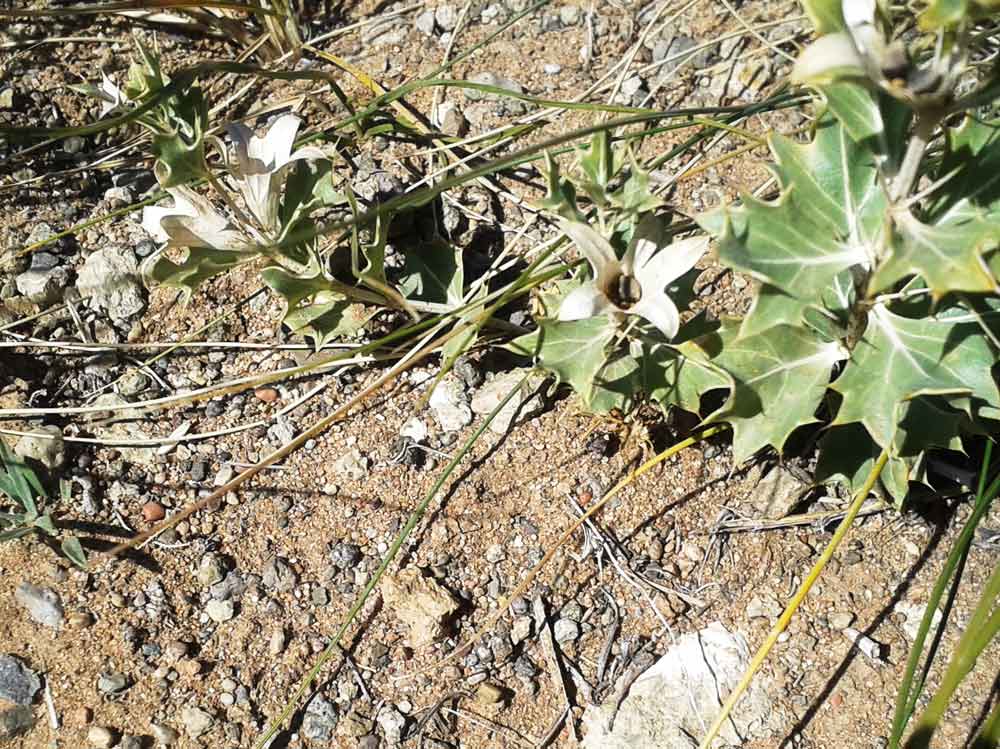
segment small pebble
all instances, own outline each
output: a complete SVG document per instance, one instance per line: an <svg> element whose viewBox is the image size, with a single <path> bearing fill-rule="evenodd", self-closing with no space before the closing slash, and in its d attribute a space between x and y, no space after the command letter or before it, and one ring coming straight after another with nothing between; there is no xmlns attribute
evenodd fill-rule
<svg viewBox="0 0 1000 749"><path fill-rule="evenodd" d="M88 731L87 738L90 745L96 749L111 749L115 743L115 737L111 730L102 726L92 726Z"/></svg>
<svg viewBox="0 0 1000 749"><path fill-rule="evenodd" d="M255 396L261 401L265 403L273 403L281 396L275 388L260 388L255 391Z"/></svg>
<svg viewBox="0 0 1000 749"><path fill-rule="evenodd" d="M165 518L165 509L160 503L153 501L149 501L142 505L142 516L146 522L156 522Z"/></svg>

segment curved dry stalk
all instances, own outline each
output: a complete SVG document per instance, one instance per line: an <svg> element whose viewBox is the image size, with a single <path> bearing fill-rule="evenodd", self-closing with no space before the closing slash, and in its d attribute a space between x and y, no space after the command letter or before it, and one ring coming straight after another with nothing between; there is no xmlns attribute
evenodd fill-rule
<svg viewBox="0 0 1000 749"><path fill-rule="evenodd" d="M873 467L865 483L855 497L830 541L808 575L787 605L748 667L740 681L730 694L718 715L699 745L699 749L710 749L711 745L735 706L749 686L752 680L782 633L788 625L799 607L844 538L852 525L887 462L889 455L888 450L883 450Z"/></svg>
<svg viewBox="0 0 1000 749"><path fill-rule="evenodd" d="M538 563L532 567L512 592L502 600L496 611L462 644L442 659L427 667L395 678L399 681L409 679L438 669L460 657L470 649L503 615L513 599L523 594L533 582L542 569L571 537L575 531L594 515L609 501L630 484L657 465L684 449L729 428L728 424L719 424L710 427L667 448L635 469L627 476L610 489L601 499L595 502L566 528Z"/></svg>

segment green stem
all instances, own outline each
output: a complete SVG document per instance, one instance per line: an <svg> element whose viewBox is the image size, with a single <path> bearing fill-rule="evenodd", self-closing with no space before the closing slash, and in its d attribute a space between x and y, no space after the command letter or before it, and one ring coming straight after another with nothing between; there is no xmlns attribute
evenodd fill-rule
<svg viewBox="0 0 1000 749"><path fill-rule="evenodd" d="M986 489L986 481L992 455L993 441L987 440L975 506L953 547L929 596L928 604L909 655L896 704L889 745L891 749L898 749L907 724L912 715L923 688L925 676L935 653L930 652L923 676L917 681L916 673L934 615L952 577L959 579L976 528L989 509L1000 487L1000 476ZM945 615L938 626L939 633L948 622Z"/></svg>

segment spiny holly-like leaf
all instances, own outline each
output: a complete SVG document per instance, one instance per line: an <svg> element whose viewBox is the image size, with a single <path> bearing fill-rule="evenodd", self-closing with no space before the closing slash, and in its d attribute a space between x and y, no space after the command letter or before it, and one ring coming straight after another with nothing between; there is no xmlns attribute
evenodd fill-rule
<svg viewBox="0 0 1000 749"><path fill-rule="evenodd" d="M859 423L829 428L819 442L819 457L814 478L820 484L841 483L853 494L862 489L882 449L873 441L867 431ZM923 453L913 457L890 457L876 484L876 491L893 500L898 508L908 492L908 485L911 480L922 480L924 457Z"/></svg>
<svg viewBox="0 0 1000 749"><path fill-rule="evenodd" d="M156 282L184 290L186 298L190 296L199 285L208 279L253 259L257 253L221 250L212 248L192 247L187 252L186 258L177 264L164 255L158 256L149 268L147 275Z"/></svg>
<svg viewBox="0 0 1000 749"><path fill-rule="evenodd" d="M780 451L790 434L800 426L815 422L815 414L829 382L832 367L846 355L839 343L824 341L805 328L782 325L773 326L753 336L738 337L738 325L730 321L716 334L695 342L709 352L715 347L711 362L731 376L735 384L725 405L709 417L708 422L729 422L734 434L734 462L740 463L759 449L769 445Z"/></svg>
<svg viewBox="0 0 1000 749"><path fill-rule="evenodd" d="M875 90L855 82L843 81L824 85L818 87L825 99L830 112L838 119L853 140L859 142L872 137L880 136L884 131L884 125Z"/></svg>
<svg viewBox="0 0 1000 749"><path fill-rule="evenodd" d="M967 213L950 212L947 218L936 224L925 224L909 213L898 215L896 221L896 230L889 245L890 251L874 272L870 284L870 295L889 288L908 276L917 275L923 278L936 300L953 291L981 293L997 291L997 284L983 256L984 252L995 247L1000 236L1000 220L991 219L970 205L966 205Z"/></svg>
<svg viewBox="0 0 1000 749"><path fill-rule="evenodd" d="M865 332L853 351L850 361L832 387L844 397L833 424L862 423L881 448L891 445L896 429L898 404L921 395L950 394L970 394L994 405L1000 404L1000 394L989 370L997 359L981 330L965 310L954 308L923 319L910 319L893 314L883 305L877 303L871 310Z"/></svg>
<svg viewBox="0 0 1000 749"><path fill-rule="evenodd" d="M297 276L280 267L272 266L263 270L261 274L263 281L286 301L286 311L283 322L291 331L313 340L314 346L318 349L332 339L354 335L370 318L372 313L367 313L362 305L350 303L345 295L335 290L335 284L321 274L310 277Z"/></svg>
<svg viewBox="0 0 1000 749"><path fill-rule="evenodd" d="M856 266L866 267L875 255L882 229L886 199L878 181L874 156L869 149L852 141L843 126L827 117L818 125L814 141L801 145L781 137L772 137L771 144L776 160L774 168L783 191L777 202L765 203L746 195L742 207L729 208L698 218L702 226L719 237L718 254L723 264L745 273L806 306L823 307L821 300L840 275ZM787 321L794 312L790 304L771 308L780 313L773 321L766 318L763 310L755 310L754 331Z"/></svg>
<svg viewBox="0 0 1000 749"><path fill-rule="evenodd" d="M982 18L986 18L1000 10L1000 3L995 0L931 0L924 12L920 15L919 20L920 27L926 30L937 29L944 27L952 28Z"/></svg>
<svg viewBox="0 0 1000 749"><path fill-rule="evenodd" d="M399 289L406 298L428 302L456 305L461 304L464 279L461 249L452 246L441 238L421 243L406 249L404 263L399 282Z"/></svg>
<svg viewBox="0 0 1000 749"><path fill-rule="evenodd" d="M518 354L535 358L542 367L556 375L560 382L568 383L583 399L585 403L590 404L595 380L608 358L607 347L617 330L612 320L602 315L589 318L566 322L544 319L540 321L538 329L513 341L508 348Z"/></svg>
<svg viewBox="0 0 1000 749"><path fill-rule="evenodd" d="M914 457L931 447L962 451L961 434L973 432L971 421L967 415L950 407L945 399L933 396L919 396L899 405L897 417L898 428L893 440L892 455Z"/></svg>
<svg viewBox="0 0 1000 749"><path fill-rule="evenodd" d="M927 219L935 223L947 220L951 216L970 215L969 206L974 206L989 215L1000 215L1000 122L984 122L968 116L960 126L946 130L946 148L939 167L931 176L934 181L943 180L943 184L936 190L927 203Z"/></svg>
<svg viewBox="0 0 1000 749"><path fill-rule="evenodd" d="M546 152L547 176L548 188L546 197L539 201L539 207L545 210L550 211L568 220L584 222L586 220L580 212L577 206L576 189L571 181L562 177L558 164L549 152Z"/></svg>
<svg viewBox="0 0 1000 749"><path fill-rule="evenodd" d="M64 556L81 569L87 569L87 561L86 554L79 540L74 536L67 536L61 542L60 547Z"/></svg>
<svg viewBox="0 0 1000 749"><path fill-rule="evenodd" d="M200 88L195 84L181 96L171 98L164 104L165 114L168 124L168 130L154 133L152 137L152 150L157 159L156 175L161 187L166 188L189 183L205 175L206 167L204 152L204 131L208 121L207 106Z"/></svg>

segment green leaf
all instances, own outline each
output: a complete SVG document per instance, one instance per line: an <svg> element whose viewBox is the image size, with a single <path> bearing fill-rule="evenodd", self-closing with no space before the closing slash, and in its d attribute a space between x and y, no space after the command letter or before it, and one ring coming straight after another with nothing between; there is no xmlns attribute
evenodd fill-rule
<svg viewBox="0 0 1000 749"><path fill-rule="evenodd" d="M423 242L405 249L405 259L399 283L399 289L406 298L427 302L448 304L457 306L462 303L463 277L462 251L439 238L427 242Z"/></svg>
<svg viewBox="0 0 1000 749"><path fill-rule="evenodd" d="M57 534L55 526L50 515L49 514L39 515L32 523L32 526L44 532L49 535L54 536Z"/></svg>
<svg viewBox="0 0 1000 749"><path fill-rule="evenodd" d="M294 163L294 167L288 171L279 212L280 224L283 228L282 237L291 233L294 226L317 208L343 204L346 200L345 196L334 188L332 166L328 160L300 159Z"/></svg>
<svg viewBox="0 0 1000 749"><path fill-rule="evenodd" d="M603 191L617 172L614 155L610 141L610 135L608 130L601 130L593 135L587 151L580 161L581 167L591 183L595 185Z"/></svg>
<svg viewBox="0 0 1000 749"><path fill-rule="evenodd" d="M710 422L729 422L734 434L734 461L738 464L763 447L770 445L780 452L789 435L800 426L816 421L815 413L826 391L833 366L846 357L840 343L823 341L807 329L783 325L774 326L752 336L738 337L738 325L729 323L713 336L696 342L710 354L712 363L731 375L734 386L726 403L706 420Z"/></svg>
<svg viewBox="0 0 1000 749"><path fill-rule="evenodd" d="M615 335L616 325L606 316L597 316L580 320L566 322L544 319L539 321L538 329L511 342L507 347L513 352L536 359L541 366L556 376L560 382L569 383L589 407L592 398L595 380L608 358L607 346Z"/></svg>
<svg viewBox="0 0 1000 749"><path fill-rule="evenodd" d="M998 291L997 284L983 255L986 251L995 247L1000 236L1000 220L991 220L971 206L965 206L971 211L965 215L950 211L947 218L936 224L925 224L909 213L897 215L896 230L889 245L889 253L876 269L870 281L869 295L891 288L899 281L911 275L922 276L936 301L952 291L981 293Z"/></svg>
<svg viewBox="0 0 1000 749"><path fill-rule="evenodd" d="M549 151L545 154L547 169L547 192L546 197L538 202L540 208L549 211L569 220L585 222L585 218L580 212L577 206L576 189L571 181L562 177L558 165Z"/></svg>
<svg viewBox="0 0 1000 749"><path fill-rule="evenodd" d="M213 277L252 260L256 257L256 253L200 247L188 248L186 258L178 264L163 255L158 256L149 270L149 278L161 284L181 289L185 292L185 297L189 298L200 284Z"/></svg>
<svg viewBox="0 0 1000 749"><path fill-rule="evenodd" d="M0 542L3 542L17 539L33 533L33 529L30 527L23 527L21 528L16 528L12 530L0 532Z"/></svg>
<svg viewBox="0 0 1000 749"><path fill-rule="evenodd" d="M866 86L853 82L845 81L817 86L825 99L830 112L838 119L852 140L859 142L869 138L882 135L884 131L884 124L876 93Z"/></svg>
<svg viewBox="0 0 1000 749"><path fill-rule="evenodd" d="M262 280L285 300L287 308L282 322L294 333L312 339L317 350L331 340L354 335L371 317L373 313L367 313L362 305L350 303L345 295L335 290L335 284L319 273L311 277L301 277L275 265L261 271Z"/></svg>
<svg viewBox="0 0 1000 749"><path fill-rule="evenodd" d="M819 456L814 478L819 484L839 483L846 487L850 493L854 494L862 489L882 449L873 441L864 427L858 424L830 427L819 442ZM922 454L908 458L891 457L880 475L877 491L900 507L907 493L910 480L918 480L922 475L924 458Z"/></svg>
<svg viewBox="0 0 1000 749"><path fill-rule="evenodd" d="M204 150L204 131L208 123L207 105L198 85L194 85L181 96L169 98L163 107L166 111L167 127L152 134L152 150L157 160L156 175L161 187L166 188L190 183L206 175L206 166Z"/></svg>
<svg viewBox="0 0 1000 749"><path fill-rule="evenodd" d="M61 543L61 549L64 556L81 569L87 570L87 560L86 555L79 540L73 536L66 536Z"/></svg>
<svg viewBox="0 0 1000 749"><path fill-rule="evenodd" d="M964 452L960 435L973 431L968 415L949 407L945 399L932 396L919 396L899 404L897 415L897 430L893 442L893 454L898 456L915 457L928 448L940 448Z"/></svg>
<svg viewBox="0 0 1000 749"><path fill-rule="evenodd" d="M933 193L928 201L926 220L932 223L944 222L953 216L965 216L977 213L971 206L993 217L1000 214L1000 123L981 121L967 116L960 126L946 129L946 146L939 167L929 175L933 181L943 181L940 187Z"/></svg>
<svg viewBox="0 0 1000 749"><path fill-rule="evenodd" d="M970 394L994 405L1000 405L1000 394L990 372L996 358L981 330L965 310L954 308L924 319L909 319L894 314L879 303L872 308L865 331L842 374L832 384L832 388L844 396L833 424L862 423L880 447L891 446L896 430L897 405L921 395Z"/></svg>
<svg viewBox="0 0 1000 749"><path fill-rule="evenodd" d="M802 0L802 6L809 17L818 35L844 30L845 25L841 8L841 0Z"/></svg>
<svg viewBox="0 0 1000 749"><path fill-rule="evenodd" d="M790 301L776 299L775 291L799 301L798 307L824 307L823 298L839 284L838 278L856 266L866 267L879 248L886 203L871 150L852 141L842 125L826 117L818 126L813 142L800 145L782 137L773 137L770 142L777 162L774 167L782 191L778 201L769 204L745 195L743 205L699 217L699 224L719 238L718 252L721 263L752 276L770 289L773 304L755 311L757 318L750 329L757 331L795 318L800 313ZM764 311L776 314L772 320L764 316Z"/></svg>

